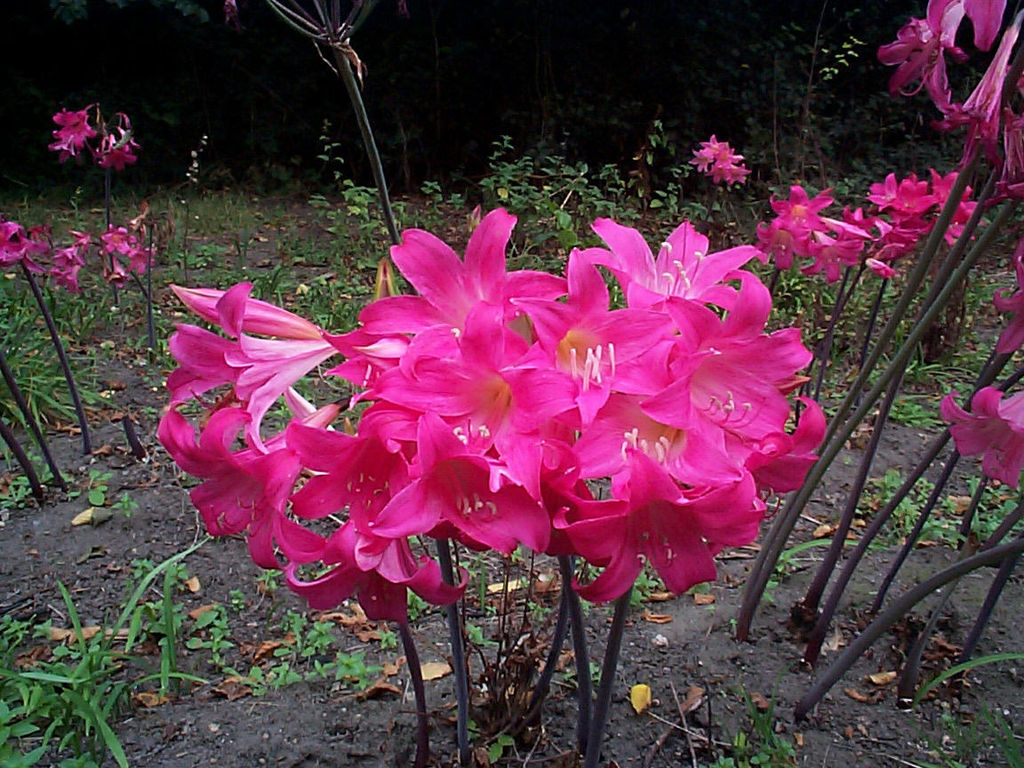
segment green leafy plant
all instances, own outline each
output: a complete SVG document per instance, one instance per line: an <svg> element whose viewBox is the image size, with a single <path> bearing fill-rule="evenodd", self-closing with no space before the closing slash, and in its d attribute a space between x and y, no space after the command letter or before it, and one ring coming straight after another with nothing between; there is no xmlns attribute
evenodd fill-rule
<svg viewBox="0 0 1024 768"><path fill-rule="evenodd" d="M52 660L42 661L28 668L19 668L14 658L33 633L49 637L49 623L33 628L29 623L4 616L0 622L0 716L7 720L0 727L0 756L5 757L5 764L31 765L50 749L58 753L68 750L79 756L87 756L98 765L107 754L122 768L128 768L128 759L112 727L112 721L125 705L132 690L155 680L198 680L194 677L169 670L131 680L124 677L124 665L140 635L139 612L141 598L155 580L205 543L204 539L153 568L139 582L112 626L87 633L81 622L75 605L63 584L58 584L71 625L68 645L60 644L53 649ZM126 630L123 651L114 648L122 628Z"/></svg>

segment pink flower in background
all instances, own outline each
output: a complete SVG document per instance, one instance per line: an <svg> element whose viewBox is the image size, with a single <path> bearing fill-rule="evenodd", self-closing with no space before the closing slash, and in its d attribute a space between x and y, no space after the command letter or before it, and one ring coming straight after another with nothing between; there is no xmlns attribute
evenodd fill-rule
<svg viewBox="0 0 1024 768"><path fill-rule="evenodd" d="M18 265L23 267L31 272L38 274L45 271L32 256L40 257L49 253L51 249L48 238L48 232L38 228L32 228L28 232L17 222L6 221L0 218L0 268Z"/></svg>
<svg viewBox="0 0 1024 768"><path fill-rule="evenodd" d="M1024 236L1018 242L1012 261L1015 272L1017 284L1016 289L1008 291L996 291L993 298L993 303L998 311L1012 313L1012 317L1006 327L999 336L996 347L997 353L1002 354L1012 353L1024 346Z"/></svg>
<svg viewBox="0 0 1024 768"><path fill-rule="evenodd" d="M965 456L982 455L982 468L985 474L1013 487L1017 487L1024 462L1024 393L1019 393L1003 400L1004 393L995 387L986 387L976 392L971 401L971 411L967 412L957 404L958 393L953 391L943 399L940 408L942 417L952 425L950 429L958 451Z"/></svg>
<svg viewBox="0 0 1024 768"><path fill-rule="evenodd" d="M637 230L604 218L594 221L592 228L609 247L585 250L581 255L596 265L607 267L621 284L630 308L663 308L666 298L675 297L714 304L726 308L730 307L735 298L736 290L725 282L731 274L759 254L754 246L744 245L717 252L709 252L709 238L697 232L688 221L679 225L662 244L656 258L642 235Z"/></svg>
<svg viewBox="0 0 1024 768"><path fill-rule="evenodd" d="M744 156L734 152L728 142L721 142L717 140L716 135L712 135L709 141L700 142L700 149L694 151L694 158L689 162L696 166L699 171L711 177L715 183L723 182L730 186L734 183L744 183L750 172L742 163Z"/></svg>
<svg viewBox="0 0 1024 768"><path fill-rule="evenodd" d="M117 124L111 128L106 129L99 147L93 150L97 165L104 168L110 168L118 171L122 170L129 164L134 164L137 160L136 153L140 146L134 141L131 123L126 114L118 112L115 116Z"/></svg>
<svg viewBox="0 0 1024 768"><path fill-rule="evenodd" d="M81 268L86 264L81 252L82 248L76 244L68 247L54 250L53 255L54 264L49 273L56 284L63 287L72 293L78 293L80 289L78 283L78 274Z"/></svg>
<svg viewBox="0 0 1024 768"><path fill-rule="evenodd" d="M924 87L940 111L946 113L952 108L946 69L945 53L960 61L968 57L955 43L957 32L965 16L970 19L974 27L974 43L980 50L989 50L1000 28L1006 0L929 0L925 19L912 18L899 32L896 41L878 48L878 58L883 64L898 67L889 82L890 93L912 94ZM914 88L910 86L919 79L921 84Z"/></svg>
<svg viewBox="0 0 1024 768"><path fill-rule="evenodd" d="M60 126L58 130L53 131L54 142L47 147L51 150L60 152L60 161L64 162L70 157L78 156L82 149L87 147L87 141L98 136L97 131L89 123L88 116L89 110L95 105L90 105L80 110L71 112L63 108L53 116L53 121Z"/></svg>
<svg viewBox="0 0 1024 768"><path fill-rule="evenodd" d="M777 216L770 223L758 225L758 248L767 256L772 256L780 269L789 269L792 265L794 256L807 256L811 254L812 232L826 232L829 228L818 214L834 202L829 189L824 190L813 198L809 198L803 187L793 184L788 200L771 199L771 205Z"/></svg>

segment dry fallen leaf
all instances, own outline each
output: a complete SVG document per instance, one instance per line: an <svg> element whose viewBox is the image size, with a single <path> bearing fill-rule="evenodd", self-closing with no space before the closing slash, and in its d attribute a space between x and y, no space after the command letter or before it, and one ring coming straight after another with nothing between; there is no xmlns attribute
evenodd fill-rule
<svg viewBox="0 0 1024 768"><path fill-rule="evenodd" d="M706 606L715 603L716 599L715 595L710 593L693 593L693 604L699 606Z"/></svg>
<svg viewBox="0 0 1024 768"><path fill-rule="evenodd" d="M665 602L670 600L675 596L672 592L664 591L656 591L648 594L644 602Z"/></svg>
<svg viewBox="0 0 1024 768"><path fill-rule="evenodd" d="M500 582L487 585L487 594L498 594L503 592L506 586L505 582ZM511 592L520 589L522 585L522 581L519 579L512 579L507 582L508 591Z"/></svg>
<svg viewBox="0 0 1024 768"><path fill-rule="evenodd" d="M881 671L867 675L866 679L875 685L882 686L889 684L897 678L897 671Z"/></svg>
<svg viewBox="0 0 1024 768"><path fill-rule="evenodd" d="M89 524L96 526L112 518L113 512L106 508L90 506L73 517L71 521L71 526L80 526Z"/></svg>
<svg viewBox="0 0 1024 768"><path fill-rule="evenodd" d="M827 652L835 652L843 645L842 638L842 633L837 626L832 633L823 644L823 650Z"/></svg>
<svg viewBox="0 0 1024 768"><path fill-rule="evenodd" d="M803 748L804 744L804 737L803 733L799 732L795 732L793 735L794 741L797 748Z"/></svg>
<svg viewBox="0 0 1024 768"><path fill-rule="evenodd" d="M185 587L192 593L197 593L200 589L200 581L197 576L193 576L184 582Z"/></svg>
<svg viewBox="0 0 1024 768"><path fill-rule="evenodd" d="M704 700L705 689L695 685L690 685L687 690L685 698L679 706L683 714L687 714L694 711L701 706Z"/></svg>
<svg viewBox="0 0 1024 768"><path fill-rule="evenodd" d="M643 620L650 623L659 624L666 624L673 621L673 617L666 614L659 614L648 611L644 611L640 617Z"/></svg>
<svg viewBox="0 0 1024 768"><path fill-rule="evenodd" d="M211 689L213 693L224 697L229 701L233 701L253 694L251 689L244 677L227 677L218 685Z"/></svg>
<svg viewBox="0 0 1024 768"><path fill-rule="evenodd" d="M428 662L421 665L421 671L424 681L427 681L439 679L453 672L450 665L445 662Z"/></svg>
<svg viewBox="0 0 1024 768"><path fill-rule="evenodd" d="M405 665L407 660L405 656L400 656L393 662L384 662L382 665L382 671L384 675L388 677L397 675L403 665Z"/></svg>
<svg viewBox="0 0 1024 768"><path fill-rule="evenodd" d="M165 703L169 700L167 696L156 692L144 691L133 695L132 700L137 704L145 708L152 708Z"/></svg>
<svg viewBox="0 0 1024 768"><path fill-rule="evenodd" d="M377 698L385 694L401 694L401 689L394 685L386 682L385 678L382 678L375 682L365 689L359 692L356 698L361 701Z"/></svg>
<svg viewBox="0 0 1024 768"><path fill-rule="evenodd" d="M750 695L751 702L761 711L767 711L771 708L771 704L764 695L759 692L752 692Z"/></svg>
<svg viewBox="0 0 1024 768"><path fill-rule="evenodd" d="M241 643L239 650L243 656L252 658L253 663L258 663L272 656L275 650L283 646L282 641L262 641L257 643Z"/></svg>
<svg viewBox="0 0 1024 768"><path fill-rule="evenodd" d="M861 703L867 703L872 700L870 696L859 691L853 688L847 688L843 691L847 696Z"/></svg>
<svg viewBox="0 0 1024 768"><path fill-rule="evenodd" d="M651 706L652 700L652 696L650 686L645 684L634 684L630 690L630 701L632 706L637 714L641 714Z"/></svg>
<svg viewBox="0 0 1024 768"><path fill-rule="evenodd" d="M209 604L202 605L188 612L188 616L193 620L196 620L203 614L218 607L218 603L211 603Z"/></svg>
<svg viewBox="0 0 1024 768"><path fill-rule="evenodd" d="M826 524L817 525L812 534L812 538L817 539L824 538L832 535L837 530L837 526L833 524Z"/></svg>

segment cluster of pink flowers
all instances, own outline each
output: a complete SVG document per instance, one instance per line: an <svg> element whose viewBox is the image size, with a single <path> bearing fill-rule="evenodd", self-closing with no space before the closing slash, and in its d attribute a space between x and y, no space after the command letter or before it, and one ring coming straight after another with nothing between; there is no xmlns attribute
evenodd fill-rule
<svg viewBox="0 0 1024 768"><path fill-rule="evenodd" d="M934 124L941 130L967 127L966 157L980 146L991 162L1003 168L999 194L1007 197L1024 198L1024 114L1020 114L1005 96L1015 90L1024 93L1024 78L1006 89L1012 50L1017 41L1024 12L1019 12L1005 30L986 73L967 99L961 103L953 102L947 74L946 53L957 61L964 61L968 55L955 44L958 30L965 17L971 21L974 29L974 44L979 50L988 51L996 41L1006 6L1006 0L929 0L925 19L912 18L899 32L896 41L879 49L878 55L881 63L898 67L890 80L890 92L910 94L924 88L943 117Z"/></svg>
<svg viewBox="0 0 1024 768"><path fill-rule="evenodd" d="M99 131L89 123L89 112L97 105L90 105L80 110L70 111L62 108L52 119L59 127L53 132L54 142L49 145L50 150L59 152L60 161L64 162L71 157L80 157L85 151L89 153L99 167L123 170L127 165L136 163L139 146L134 140L130 119L123 113L119 112L115 114L112 122L104 123L97 112L97 125L101 126ZM99 141L93 142L97 137Z"/></svg>
<svg viewBox="0 0 1024 768"><path fill-rule="evenodd" d="M879 277L888 278L896 274L892 263L914 251L916 246L931 230L957 177L956 171L943 176L931 169L930 180L919 180L914 173L901 180L890 173L882 183L872 184L867 199L872 205L868 210L844 208L839 219L819 215L835 201L827 189L810 199L803 187L793 185L788 200L772 198L771 205L777 217L758 226L759 248L764 257L772 257L779 269L790 269L795 258L811 259L801 270L806 274L824 273L829 284L839 279L843 267L860 264L862 259ZM977 205L968 199L971 191L969 186L944 235L951 245Z"/></svg>
<svg viewBox="0 0 1024 768"><path fill-rule="evenodd" d="M723 546L749 543L756 535L769 495L799 486L825 428L821 410L809 401L795 431L788 429L790 392L804 380L796 372L811 360L795 328L765 333L772 298L763 283L741 267L757 253L750 245L708 254L708 241L686 222L672 233L655 258L639 232L602 218L593 227L608 247L572 252L565 277L530 271L506 272L505 250L516 219L500 209L485 216L472 235L463 260L438 237L410 229L392 252L395 264L419 295L384 296L363 309L358 330L335 336L285 310L252 298L244 282L226 291L175 288L192 312L223 330L227 337L190 325L180 325L169 345L180 366L167 381L172 404L160 423L159 438L180 467L204 481L190 493L210 532L216 535L246 533L252 558L263 567L284 569L289 587L318 609L332 607L355 594L370 618L405 620L407 587L434 604L455 601L464 586L443 583L437 563L422 551L421 537L452 538L469 547L509 553L521 544L539 552L580 555L603 572L576 588L590 600L607 601L628 591L646 559L677 593L715 576L713 557ZM345 359L327 372L357 387L349 407L360 414L357 429L332 430L340 405L313 406L292 389L297 380L339 353ZM265 414L282 397L293 417L284 430L267 438L261 428ZM613 310L599 265L613 272L628 306ZM610 498L597 499L591 481L609 478ZM196 400L202 417L193 425L182 410ZM328 517L341 524L332 532L323 530Z"/></svg>
<svg viewBox="0 0 1024 768"><path fill-rule="evenodd" d="M27 230L20 224L0 218L0 269L21 265L35 274L47 274L58 285L72 293L80 292L78 280L79 272L86 263L85 257L93 242L92 234L71 230L71 243L62 247L54 245L49 226L34 227ZM141 246L135 237L123 227L111 228L100 236L100 251L111 256L102 260L105 280L117 285L124 283L132 271L140 275L145 272L151 258L150 250ZM39 264L49 258L53 264L47 268ZM127 269L118 257L128 259Z"/></svg>
<svg viewBox="0 0 1024 768"><path fill-rule="evenodd" d="M742 163L744 156L734 152L728 142L720 142L713 134L707 142L700 142L700 149L694 151L694 156L690 163L696 166L699 171L712 178L714 183L725 182L728 187L735 183L744 183L750 172Z"/></svg>

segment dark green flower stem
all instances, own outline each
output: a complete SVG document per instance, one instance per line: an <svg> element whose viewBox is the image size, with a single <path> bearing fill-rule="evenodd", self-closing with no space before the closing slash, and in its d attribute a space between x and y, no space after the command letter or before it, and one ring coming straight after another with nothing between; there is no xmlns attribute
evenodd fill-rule
<svg viewBox="0 0 1024 768"><path fill-rule="evenodd" d="M83 455L88 455L92 453L91 440L87 421L84 410L65 350L54 321L33 273L22 263L23 272L36 300L45 321L61 367L70 392L82 436L83 446Z"/></svg>
<svg viewBox="0 0 1024 768"><path fill-rule="evenodd" d="M571 556L559 556L558 561L563 584L568 584L569 620L572 634L577 683L577 747L581 755L587 751L591 725L592 697L593 697L589 654L579 594L572 588L574 567Z"/></svg>
<svg viewBox="0 0 1024 768"><path fill-rule="evenodd" d="M67 491L67 485L50 451L48 444L37 420L29 407L8 363L1 344L0 346L0 372L13 398L41 452L54 480L63 491Z"/></svg>
<svg viewBox="0 0 1024 768"><path fill-rule="evenodd" d="M812 397L817 403L820 399L820 395L831 352L838 320L859 283L864 268L863 261L854 276L850 266L843 271L843 278L838 290L825 335L812 361L812 366L818 366Z"/></svg>
<svg viewBox="0 0 1024 768"><path fill-rule="evenodd" d="M1006 584L1020 560L1021 555L1018 551L1016 555L1009 556L1003 560L986 596L975 623L965 642L957 663L962 663L969 660L975 651L990 617Z"/></svg>
<svg viewBox="0 0 1024 768"><path fill-rule="evenodd" d="M897 375L892 380L877 415L875 424L851 486L847 492L846 501L828 551L819 566L801 602L801 607L807 616L817 618L820 601L829 580L834 572L845 545L847 534L851 529L859 501L878 450L886 420L899 391L903 376Z"/></svg>
<svg viewBox="0 0 1024 768"><path fill-rule="evenodd" d="M33 495L40 503L44 498L44 490L34 468L12 430L1 417L0 420L0 435L22 468L29 483Z"/></svg>
<svg viewBox="0 0 1024 768"><path fill-rule="evenodd" d="M804 655L804 661L812 665L816 663L829 626L843 594L863 556L881 529L940 453L951 437L950 433L947 429L934 440L915 469L896 492L883 509L876 514L867 528L863 531L857 545L846 561L819 614L815 625L808 635ZM942 475L935 487L942 487L951 474L956 462L947 462Z"/></svg>
<svg viewBox="0 0 1024 768"><path fill-rule="evenodd" d="M554 631L550 643L548 654L522 719L522 724L526 725L536 720L542 705L548 694L553 676L568 633L569 623L569 593L573 591L571 585L563 579L560 592L559 608Z"/></svg>
<svg viewBox="0 0 1024 768"><path fill-rule="evenodd" d="M889 283L889 279L882 278L876 296L869 315L867 328L866 328L861 350L860 358L859 369L863 370L865 361L869 352L871 340L885 294Z"/></svg>
<svg viewBox="0 0 1024 768"><path fill-rule="evenodd" d="M112 225L112 169L107 166L104 170L104 205L106 230L108 233ZM111 287L114 305L118 306L118 290L116 284L110 283ZM113 272L115 255L111 252L107 257L109 261L111 272Z"/></svg>
<svg viewBox="0 0 1024 768"><path fill-rule="evenodd" d="M456 737L460 763L469 766L470 753L468 724L469 718L469 704L468 671L461 623L457 602L446 607L446 614L453 660L452 664L457 705L457 714ZM443 580L451 586L456 583L451 552L448 539L437 539L438 560Z"/></svg>
<svg viewBox="0 0 1024 768"><path fill-rule="evenodd" d="M632 592L632 586L616 599L612 623L609 633L601 674L601 678L590 727L583 768L597 768L599 763L604 731L606 726L618 663L619 654Z"/></svg>
<svg viewBox="0 0 1024 768"><path fill-rule="evenodd" d="M417 746L413 768L425 768L429 757L429 735L424 684L421 665L415 643L407 621L402 621L398 623L399 634L402 642L415 698L417 719Z"/></svg>
<svg viewBox="0 0 1024 768"><path fill-rule="evenodd" d="M332 45L332 51L339 74L344 84L353 108L377 189L386 228L392 244L399 245L401 240L390 199L380 156L373 135L356 76L350 61L337 45Z"/></svg>
<svg viewBox="0 0 1024 768"><path fill-rule="evenodd" d="M861 656L871 645L918 603L946 584L982 567L988 567L1000 564L1006 559L1024 553L1024 538L971 556L942 570L916 585L902 595L881 614L847 646L833 664L820 675L811 688L797 704L794 711L795 720L802 720L827 692Z"/></svg>
<svg viewBox="0 0 1024 768"><path fill-rule="evenodd" d="M154 352L156 348L156 340L154 314L154 310L152 298L153 243L153 230L151 226L149 229L149 241L147 257L147 263L146 286L144 291L147 304L147 324L148 342L150 351Z"/></svg>

